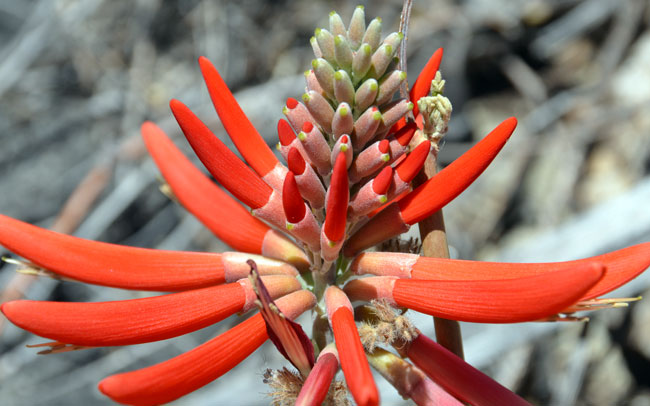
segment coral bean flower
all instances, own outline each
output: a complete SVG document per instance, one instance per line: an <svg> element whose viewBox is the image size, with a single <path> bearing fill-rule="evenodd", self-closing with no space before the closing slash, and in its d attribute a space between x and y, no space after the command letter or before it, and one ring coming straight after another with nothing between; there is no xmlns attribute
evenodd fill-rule
<svg viewBox="0 0 650 406"><path fill-rule="evenodd" d="M234 251L221 253L180 252L127 247L63 235L0 215L0 244L26 260L19 263L34 273L116 288L171 292L150 298L100 303L66 303L24 300L3 303L0 310L17 326L51 340L48 352L145 343L193 332L236 313L241 315L257 307L260 312L191 351L143 369L109 376L98 384L101 392L119 403L141 405L166 403L190 393L225 374L270 338L293 367L264 373L277 404L346 404L350 396L358 405L378 405L381 398L370 369L371 365L403 395L420 404L522 404L526 402L427 337L391 309L409 309L447 319L486 323L508 323L547 320L612 302L598 298L631 280L650 266L650 242L578 261L537 264L507 264L432 258L401 252L363 252L367 248L397 236L436 212L461 193L485 170L514 132L518 120L509 117L453 163L413 190L411 183L429 155L437 153L438 142L444 134L452 109L438 71L443 50L436 51L411 87L408 99L392 99L407 78L394 61L404 40L402 33L391 33L382 38L380 18L366 24L363 7L356 8L347 27L336 12L330 14L329 29L317 29L311 42L315 55L302 98L288 99L278 126L279 148L288 165L282 164L243 112L214 65L203 56L198 63L216 112L243 160L229 150L185 104L172 99L170 109L194 151L218 185L192 164L155 123L146 122L140 127L145 144L177 200ZM293 319L310 309L312 315L311 338ZM379 340L378 326L391 333ZM335 379L340 369L348 387ZM397 354L377 346L396 347Z"/></svg>

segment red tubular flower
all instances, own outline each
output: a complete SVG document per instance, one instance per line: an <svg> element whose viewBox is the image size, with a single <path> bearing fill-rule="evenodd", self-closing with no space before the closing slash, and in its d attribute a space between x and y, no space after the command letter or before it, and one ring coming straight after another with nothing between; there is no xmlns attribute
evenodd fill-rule
<svg viewBox="0 0 650 406"><path fill-rule="evenodd" d="M327 307L328 317L334 336L342 369L350 391L358 405L362 406L379 405L379 395L373 378L355 325L352 307L344 292L334 286L329 286L325 293L325 302Z"/></svg>
<svg viewBox="0 0 650 406"><path fill-rule="evenodd" d="M222 254L170 251L128 247L86 240L50 231L4 216L0 215L0 243L15 253L28 259L37 265L62 276L92 284L129 289L160 291L178 291L220 284L226 281L232 281L246 276L250 268L242 268L242 258L249 258L250 255L234 253ZM281 262L260 258L262 264L260 268L266 273L297 274L294 268Z"/></svg>
<svg viewBox="0 0 650 406"><path fill-rule="evenodd" d="M313 368L309 374L295 402L295 406L303 406L320 405L325 399L329 390L330 385L336 374L339 368L338 354L335 348L326 347L320 354Z"/></svg>
<svg viewBox="0 0 650 406"><path fill-rule="evenodd" d="M410 100L415 102L421 98L426 96L429 94L431 83L439 69L443 55L443 48L438 48L432 55L418 76L411 88L409 96ZM414 106L413 112L414 116L418 116L419 110L416 102Z"/></svg>
<svg viewBox="0 0 650 406"><path fill-rule="evenodd" d="M328 261L332 261L337 258L345 236L345 232L347 221L347 213L349 201L349 186L345 154L340 153L335 163L332 173L332 177L326 204L327 214L322 228L321 237L321 247L322 257Z"/></svg>
<svg viewBox="0 0 650 406"><path fill-rule="evenodd" d="M407 347L406 355L434 381L440 385L451 394L465 402L474 405L498 405L521 406L530 405L526 401L467 363L440 345L420 333Z"/></svg>
<svg viewBox="0 0 650 406"><path fill-rule="evenodd" d="M393 277L373 277L354 280L348 283L344 289L351 300L387 299L389 303L446 319L483 323L511 323L538 320L558 313L580 300L590 288L596 285L605 273L604 265L596 263L586 263L558 271L512 279L472 280L426 280L400 279Z"/></svg>
<svg viewBox="0 0 650 406"><path fill-rule="evenodd" d="M355 233L348 241L344 250L345 255L350 257L362 250L408 230L409 226L422 220L440 209L463 191L484 171L504 145L514 130L517 123L516 118L509 118L503 122L482 140L433 177L396 203L378 214L369 222Z"/></svg>
<svg viewBox="0 0 650 406"><path fill-rule="evenodd" d="M190 351L171 359L143 369L111 376L99 382L99 389L116 402L135 405L154 405L167 403L195 390L218 378L230 370L246 358L268 339L265 323L261 315L257 314L222 334ZM310 292L302 290L275 301L286 316L292 319L315 305L315 297Z"/></svg>
<svg viewBox="0 0 650 406"><path fill-rule="evenodd" d="M224 127L238 150L247 162L259 176L263 178L277 167L280 163L259 133L244 113L231 92L213 64L206 58L202 56L199 60L199 64L215 109Z"/></svg>
<svg viewBox="0 0 650 406"><path fill-rule="evenodd" d="M245 312L254 307L255 294L250 283L246 278L238 282L155 297L102 303L69 303L38 301L16 301L4 303L0 308L7 318L20 327L35 334L65 343L83 346L111 346L137 344L167 339L192 332L220 321L237 312ZM272 297L279 297L300 289L300 283L293 276L265 276L265 283Z"/></svg>
<svg viewBox="0 0 650 406"><path fill-rule="evenodd" d="M351 266L351 270L357 274L372 274L382 276L393 276L425 280L478 280L513 279L556 272L578 268L594 263L602 263L607 269L605 275L581 297L581 300L589 300L605 294L625 284L639 275L650 266L650 243L644 243L601 255L579 260L551 263L510 263L484 262L425 257L412 254L396 253L383 253L379 252L359 254Z"/></svg>
<svg viewBox="0 0 650 406"><path fill-rule="evenodd" d="M176 100L171 100L170 106L182 130L198 157L217 181L221 184L237 198L253 209L257 209L266 205L270 198L272 189L226 147L193 112L182 103Z"/></svg>
<svg viewBox="0 0 650 406"><path fill-rule="evenodd" d="M287 261L302 269L308 266L308 261L303 252L295 244L254 217L237 202L219 188L191 163L164 133L161 129L151 122L145 122L142 127L142 135L146 146L165 179L180 202L216 235L222 240L236 250L269 256Z"/></svg>
<svg viewBox="0 0 650 406"><path fill-rule="evenodd" d="M288 222L293 223L298 223L303 219L306 213L306 207L299 190L293 173L289 172L285 179L283 189L283 206Z"/></svg>

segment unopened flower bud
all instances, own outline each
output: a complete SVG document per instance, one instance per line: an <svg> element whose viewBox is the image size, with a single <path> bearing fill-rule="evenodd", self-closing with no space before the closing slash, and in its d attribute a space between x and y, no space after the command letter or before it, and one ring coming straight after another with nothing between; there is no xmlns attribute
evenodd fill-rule
<svg viewBox="0 0 650 406"><path fill-rule="evenodd" d="M357 90L355 94L355 101L354 99L355 110L359 112L363 111L373 104L377 95L379 88L378 82L374 79L368 79L362 83Z"/></svg>
<svg viewBox="0 0 650 406"><path fill-rule="evenodd" d="M360 82L369 70L371 65L372 52L372 48L369 44L363 43L353 57L352 70L352 78L354 85Z"/></svg>
<svg viewBox="0 0 650 406"><path fill-rule="evenodd" d="M370 45L374 52L379 46L381 37L381 22L382 22L381 18L377 17L371 21L367 28L362 40L362 43L366 43Z"/></svg>
<svg viewBox="0 0 650 406"><path fill-rule="evenodd" d="M338 107L334 115L332 122L332 131L335 139L337 139L344 134L351 134L354 127L354 120L351 109L349 104L345 103L341 103Z"/></svg>
<svg viewBox="0 0 650 406"><path fill-rule="evenodd" d="M331 64L321 57L312 61L312 65L314 73L318 81L326 96L330 98L334 98L334 74L335 72Z"/></svg>
<svg viewBox="0 0 650 406"><path fill-rule="evenodd" d="M334 111L328 101L320 94L313 91L304 94L302 99L317 124L319 124L326 132L331 133L331 127L332 119L334 115Z"/></svg>
<svg viewBox="0 0 650 406"><path fill-rule="evenodd" d="M340 70L334 73L334 95L336 99L339 103L346 103L352 105L354 102L354 96L355 92L354 87L350 78L348 74L345 70Z"/></svg>
<svg viewBox="0 0 650 406"><path fill-rule="evenodd" d="M406 79L406 73L402 71L396 70L385 76L379 85L379 89L376 100L376 104L380 106L391 101L395 93L399 88L399 87Z"/></svg>
<svg viewBox="0 0 650 406"><path fill-rule="evenodd" d="M349 71L352 66L353 55L352 50L347 39L342 35L337 35L334 42L335 46L335 58L338 65L342 68Z"/></svg>
<svg viewBox="0 0 650 406"><path fill-rule="evenodd" d="M363 6L357 6L351 18L349 26L347 35L350 45L353 50L357 50L362 43L362 39L365 33L365 15Z"/></svg>
<svg viewBox="0 0 650 406"><path fill-rule="evenodd" d="M334 11L329 13L329 20L330 32L335 36L341 35L344 36L346 35L346 31L345 26L339 14Z"/></svg>
<svg viewBox="0 0 650 406"><path fill-rule="evenodd" d="M334 37L329 31L325 29L317 28L315 31L315 37L322 55L322 58L326 59L329 63L335 63L334 50Z"/></svg>

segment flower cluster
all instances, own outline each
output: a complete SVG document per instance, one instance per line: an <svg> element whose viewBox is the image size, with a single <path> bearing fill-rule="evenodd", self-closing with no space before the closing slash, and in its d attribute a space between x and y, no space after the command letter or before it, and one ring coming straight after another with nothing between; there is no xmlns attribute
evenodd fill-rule
<svg viewBox="0 0 650 406"><path fill-rule="evenodd" d="M539 264L491 263L435 258L401 252L363 252L369 248L391 239L433 215L468 187L496 156L516 128L517 120L508 118L452 164L416 187L412 182L427 160L435 157L452 111L439 71L442 49L435 52L412 86L407 98L394 96L407 82L397 54L405 39L403 33L393 32L382 38L380 18L366 24L363 8L357 7L347 27L336 12L329 15L329 29L317 29L311 42L316 58L306 76L307 89L300 100L288 99L277 127L282 164L245 115L211 61L200 57L199 65L218 116L245 162L232 153L189 108L176 99L170 102L171 111L199 159L228 194L193 165L155 124L148 122L141 127L145 144L177 200L237 252L205 253L150 250L89 241L46 230L0 215L0 244L28 260L23 263L36 271L93 284L129 289L176 292L148 298L104 303L65 303L22 300L2 304L2 312L16 325L51 340L52 352L91 347L138 344L179 336L259 307L260 312L189 352L147 368L111 376L100 382L99 389L115 401L127 404L165 404L201 387L229 371L270 338L295 368L265 373L276 403L305 405L346 403L348 392L358 405L377 405L381 401L369 367L373 366L404 395L419 404L526 404L521 399L421 333L397 309L410 309L444 319L486 323L509 323L549 319L611 303L597 298L628 282L650 266L650 242L591 258L568 262ZM313 334L309 338L293 319L311 309ZM346 385L333 379L341 368Z"/></svg>

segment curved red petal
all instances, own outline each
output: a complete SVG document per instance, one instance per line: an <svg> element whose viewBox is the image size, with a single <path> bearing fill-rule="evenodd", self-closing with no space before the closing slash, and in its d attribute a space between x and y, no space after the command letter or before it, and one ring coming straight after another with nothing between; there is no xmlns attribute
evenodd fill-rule
<svg viewBox="0 0 650 406"><path fill-rule="evenodd" d="M162 291L178 291L224 283L224 267L220 254L191 252L169 251L130 247L87 240L50 231L4 216L0 214L0 244L15 253L46 269L63 276L88 283L127 289Z"/></svg>
<svg viewBox="0 0 650 406"><path fill-rule="evenodd" d="M443 48L438 48L433 54L418 76L410 91L409 98L414 104L413 114L417 117L419 110L417 106L417 102L419 99L428 95L430 91L431 83L439 69L443 54Z"/></svg>
<svg viewBox="0 0 650 406"><path fill-rule="evenodd" d="M165 134L162 130L153 123L147 122L142 125L142 134L147 148L175 195L182 204L186 208L224 242L236 250L259 254L266 234L270 228L265 224L253 216L240 204L215 184L189 161Z"/></svg>
<svg viewBox="0 0 650 406"><path fill-rule="evenodd" d="M127 345L162 340L186 334L216 323L237 312L249 310L254 305L253 290L248 280L240 282L148 298L108 302L88 303L74 303L22 300L4 303L1 308L6 317L16 325L37 335L65 343L89 347ZM295 278L288 276L268 276L264 278L270 295L274 298L300 289L300 284Z"/></svg>
<svg viewBox="0 0 650 406"><path fill-rule="evenodd" d="M329 390L331 383L335 376L339 368L338 357L331 352L324 353L322 352L313 368L307 377L296 400L295 406L305 406L318 405L322 404Z"/></svg>
<svg viewBox="0 0 650 406"><path fill-rule="evenodd" d="M228 87L212 63L206 57L199 57L199 64L213 104L219 116L224 127L238 150L246 161L261 178L272 170L279 162L260 134L254 127L241 108Z"/></svg>
<svg viewBox="0 0 650 406"><path fill-rule="evenodd" d="M419 279L462 279L466 280L493 279L508 279L535 275L583 266L594 262L606 265L607 271L602 279L587 292L581 299L588 300L605 294L623 285L636 277L650 266L650 243L643 243L594 257L571 261L550 263L512 263L482 262L419 257L412 267L412 278Z"/></svg>
<svg viewBox="0 0 650 406"><path fill-rule="evenodd" d="M101 392L115 401L121 403L135 405L157 405L170 402L195 390L218 378L233 368L247 357L266 341L268 337L264 321L259 313L211 340L190 351L168 360L146 368L130 372L110 376L101 381L98 386Z"/></svg>
<svg viewBox="0 0 650 406"><path fill-rule="evenodd" d="M136 405L156 405L170 402L195 390L218 378L236 366L264 343L268 337L264 321L259 313L211 340L189 351L171 359L143 369L111 376L99 382L99 390L117 402ZM315 296L308 291L300 290L277 300L276 303L287 317L293 319L315 304Z"/></svg>
<svg viewBox="0 0 650 406"><path fill-rule="evenodd" d="M217 180L221 184L238 199L253 209L260 208L266 204L272 192L272 188L265 183L258 175L249 168L216 137L203 122L196 117L189 108L177 100L171 100L170 106L177 121L196 154L209 171Z"/></svg>
<svg viewBox="0 0 650 406"><path fill-rule="evenodd" d="M504 121L485 137L465 153L433 177L398 202L404 221L409 224L417 223L440 209L466 189L487 167L505 144L513 132L517 124L517 120L513 117Z"/></svg>
<svg viewBox="0 0 650 406"><path fill-rule="evenodd" d="M434 381L443 387L446 391L465 402L475 405L503 405L522 406L529 405L526 401L467 363L445 348L421 334L409 344L407 355L412 361Z"/></svg>
<svg viewBox="0 0 650 406"><path fill-rule="evenodd" d="M394 302L399 306L409 308L423 313L454 320L484 323L511 323L538 320L558 313L580 300L590 288L596 285L604 274L604 266L596 263L589 263L574 268L514 279L488 280L429 280L397 279L394 284L393 295Z"/></svg>

